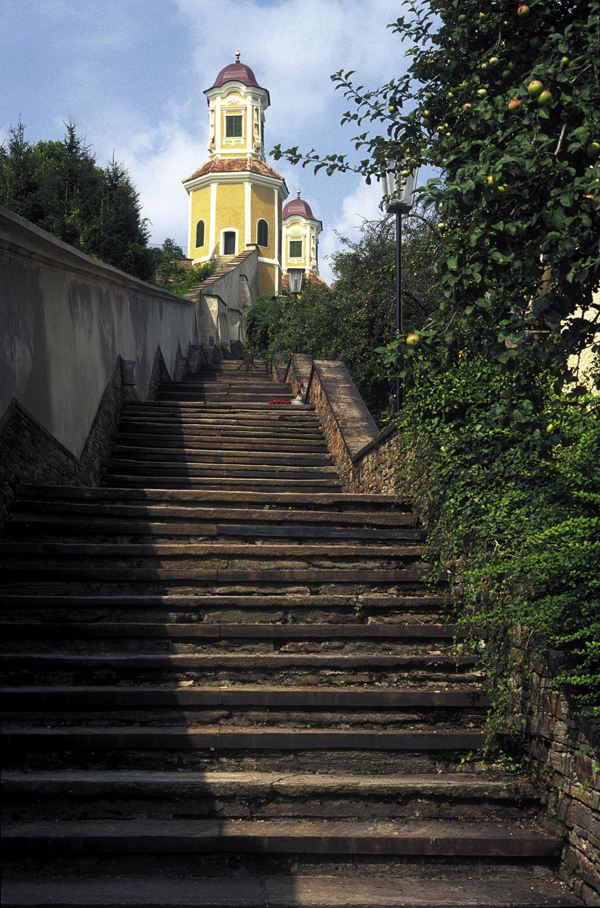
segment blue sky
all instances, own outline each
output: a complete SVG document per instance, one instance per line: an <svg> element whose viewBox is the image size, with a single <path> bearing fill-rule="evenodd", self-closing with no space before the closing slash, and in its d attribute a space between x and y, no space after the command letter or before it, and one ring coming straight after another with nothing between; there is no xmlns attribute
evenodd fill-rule
<svg viewBox="0 0 600 908"><path fill-rule="evenodd" d="M266 143L269 150L277 143L330 153L350 152L353 130L339 125L348 103L335 91L329 75L341 69L356 70L359 83L374 88L402 72L405 66L402 42L387 26L403 13L403 0L221 0L217 3L206 0L2 0L0 15L0 141L6 141L9 127L23 121L30 144L42 139L63 139L65 123L71 116L102 167L114 156L126 166L142 200L144 216L151 221L152 242L161 243L168 236L187 248L187 195L181 182L207 159L208 118L205 91L223 67L234 61L237 49L271 96L266 125ZM359 175L326 176L282 162L270 162L283 177L293 198L298 188L324 226L320 247L322 276L327 280L331 273L326 257L339 246L335 231L354 237L362 219L378 216L379 187L368 187Z"/></svg>

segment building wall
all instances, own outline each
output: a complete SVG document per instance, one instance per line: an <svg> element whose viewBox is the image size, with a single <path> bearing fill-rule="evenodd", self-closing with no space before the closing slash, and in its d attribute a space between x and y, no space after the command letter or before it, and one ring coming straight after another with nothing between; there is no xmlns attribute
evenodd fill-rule
<svg viewBox="0 0 600 908"><path fill-rule="evenodd" d="M233 230L237 231L236 255L245 250L246 246L245 233L246 191L244 181L238 182L223 182L217 184L216 189L215 236L216 254L222 254L222 231Z"/></svg>
<svg viewBox="0 0 600 908"><path fill-rule="evenodd" d="M211 241L210 231L211 225L211 186L207 185L200 188L192 193L190 207L190 225L189 258L194 259L209 259L214 250ZM205 223L205 244L201 247L196 247L196 225L201 218Z"/></svg>

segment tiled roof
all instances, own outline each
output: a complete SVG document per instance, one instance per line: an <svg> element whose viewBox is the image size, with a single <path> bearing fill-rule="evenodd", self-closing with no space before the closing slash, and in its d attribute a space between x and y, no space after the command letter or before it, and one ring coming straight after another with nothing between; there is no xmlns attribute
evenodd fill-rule
<svg viewBox="0 0 600 908"><path fill-rule="evenodd" d="M185 183L211 173L217 173L248 172L262 175L281 180L283 183L283 178L270 167L266 162L250 158L245 157L243 158L226 158L214 159L209 161L203 165L190 176L181 182Z"/></svg>
<svg viewBox="0 0 600 908"><path fill-rule="evenodd" d="M296 198L287 203L283 211L282 219L295 215L312 220L317 220L314 216L309 204L300 198Z"/></svg>
<svg viewBox="0 0 600 908"><path fill-rule="evenodd" d="M253 86L261 89L251 68L242 63L239 60L235 63L230 64L221 70L211 88L219 87L230 81L237 81L247 86Z"/></svg>
<svg viewBox="0 0 600 908"><path fill-rule="evenodd" d="M320 285L328 288L329 290L329 285L324 281L317 275L311 272L305 272L303 279L312 283L316 285ZM284 272L282 280L282 285L283 289L289 289L290 283L289 272Z"/></svg>

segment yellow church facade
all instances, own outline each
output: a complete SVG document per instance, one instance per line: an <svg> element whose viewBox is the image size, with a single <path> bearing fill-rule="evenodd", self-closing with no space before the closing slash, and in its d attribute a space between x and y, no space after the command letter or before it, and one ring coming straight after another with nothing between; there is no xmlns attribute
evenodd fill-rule
<svg viewBox="0 0 600 908"><path fill-rule="evenodd" d="M259 292L272 295L281 293L282 281L283 203L289 194L285 182L265 161L264 144L265 109L270 105L269 91L259 86L251 69L240 62L238 53L236 62L222 69L212 87L206 91L209 110L209 160L184 181L190 204L190 220L188 257L198 264L214 259L225 260L256 245L259 256Z"/></svg>

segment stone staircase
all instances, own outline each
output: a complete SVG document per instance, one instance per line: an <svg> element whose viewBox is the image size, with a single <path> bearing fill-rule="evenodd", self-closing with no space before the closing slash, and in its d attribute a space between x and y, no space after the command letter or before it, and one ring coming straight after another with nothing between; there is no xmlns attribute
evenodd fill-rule
<svg viewBox="0 0 600 908"><path fill-rule="evenodd" d="M442 618L443 590L422 583L424 544L408 506L383 495L342 494L312 408L267 403L290 398L293 389L271 384L258 367L248 373L228 362L161 388L157 401L126 406L103 488L26 487L14 505L1 549L4 670L3 692L3 906L176 906L196 908L432 908L451 906L533 908L581 905L554 880L561 843L536 828L537 794L527 780L467 759L483 742L487 698L476 658L455 643L455 631Z"/></svg>

